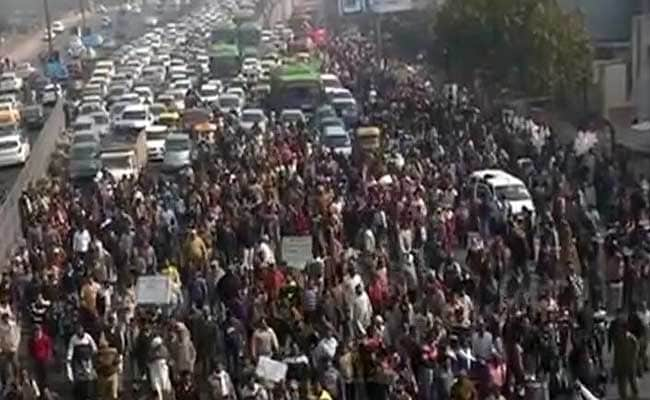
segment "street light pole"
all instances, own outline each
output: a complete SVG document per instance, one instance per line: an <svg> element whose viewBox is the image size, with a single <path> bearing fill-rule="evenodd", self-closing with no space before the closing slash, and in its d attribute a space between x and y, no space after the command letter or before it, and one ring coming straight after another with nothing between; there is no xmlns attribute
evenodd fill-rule
<svg viewBox="0 0 650 400"><path fill-rule="evenodd" d="M82 30L85 30L86 28L86 22L85 7L84 0L79 0L79 8L81 13L82 21Z"/></svg>
<svg viewBox="0 0 650 400"><path fill-rule="evenodd" d="M43 0L45 20L46 24L46 28L48 47L48 57L52 55L53 49L52 37L51 24L48 0Z"/></svg>

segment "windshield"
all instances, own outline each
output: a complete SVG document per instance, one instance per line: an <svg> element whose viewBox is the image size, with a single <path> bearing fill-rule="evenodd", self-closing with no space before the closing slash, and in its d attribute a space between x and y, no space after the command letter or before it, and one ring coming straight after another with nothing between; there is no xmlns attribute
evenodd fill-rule
<svg viewBox="0 0 650 400"><path fill-rule="evenodd" d="M342 147L349 146L350 144L350 140L348 136L346 135L326 135L323 140L323 144L328 147Z"/></svg>
<svg viewBox="0 0 650 400"><path fill-rule="evenodd" d="M95 154L95 149L92 147L86 146L82 146L80 147L73 147L71 151L71 158L74 159L78 160L94 158Z"/></svg>
<svg viewBox="0 0 650 400"><path fill-rule="evenodd" d="M351 93L343 91L338 91L330 94L333 99L343 99L352 98L352 97Z"/></svg>
<svg viewBox="0 0 650 400"><path fill-rule="evenodd" d="M202 90L201 92L202 96L208 97L209 96L214 96L218 95L218 91L213 89L208 89L210 90Z"/></svg>
<svg viewBox="0 0 650 400"><path fill-rule="evenodd" d="M505 186L500 186L495 188L496 195L499 199L503 198L509 201L516 201L527 200L531 198L525 186L521 185L507 185Z"/></svg>
<svg viewBox="0 0 650 400"><path fill-rule="evenodd" d="M162 132L147 132L146 136L147 140L164 140L167 138L168 134L167 130Z"/></svg>
<svg viewBox="0 0 650 400"><path fill-rule="evenodd" d="M73 124L73 131L78 131L91 130L93 125L89 121L88 123L82 122L78 122Z"/></svg>
<svg viewBox="0 0 650 400"><path fill-rule="evenodd" d="M92 134L75 134L73 138L73 144L80 143L96 142L96 137Z"/></svg>
<svg viewBox="0 0 650 400"><path fill-rule="evenodd" d="M109 169L128 169L132 168L131 156L112 156L110 157L103 157L102 162L103 166Z"/></svg>
<svg viewBox="0 0 650 400"><path fill-rule="evenodd" d="M259 123L260 122L264 119L264 116L260 113L243 113L241 120L245 122Z"/></svg>
<svg viewBox="0 0 650 400"><path fill-rule="evenodd" d="M239 100L236 98L220 98L219 101L219 105L222 107L234 108L239 106Z"/></svg>
<svg viewBox="0 0 650 400"><path fill-rule="evenodd" d="M323 82L324 86L327 87L333 87L337 88L340 87L340 83L335 79L324 79Z"/></svg>
<svg viewBox="0 0 650 400"><path fill-rule="evenodd" d="M283 108L295 108L314 107L319 103L321 91L319 87L315 86L297 86L293 87L285 88Z"/></svg>
<svg viewBox="0 0 650 400"><path fill-rule="evenodd" d="M99 125L105 125L109 123L109 119L104 115L94 115L93 118L94 122Z"/></svg>
<svg viewBox="0 0 650 400"><path fill-rule="evenodd" d="M287 121L294 122L299 120L302 119L300 114L296 112L291 112L289 113L283 113L281 118L283 119L281 120Z"/></svg>
<svg viewBox="0 0 650 400"><path fill-rule="evenodd" d="M123 113L122 118L124 120L145 120L147 117L147 113L144 111L128 111Z"/></svg>
<svg viewBox="0 0 650 400"><path fill-rule="evenodd" d="M17 141L12 141L1 141L0 144L0 150L6 150L15 148L19 146L19 142Z"/></svg>
<svg viewBox="0 0 650 400"><path fill-rule="evenodd" d="M109 96L120 96L126 92L126 88L114 88L109 92Z"/></svg>
<svg viewBox="0 0 650 400"><path fill-rule="evenodd" d="M321 123L323 127L334 126L340 126L344 125L338 120L332 119L328 119L321 122Z"/></svg>
<svg viewBox="0 0 650 400"><path fill-rule="evenodd" d="M190 148L190 144L189 140L185 139L173 139L171 140L167 140L165 144L165 149L168 151L182 151L189 150Z"/></svg>

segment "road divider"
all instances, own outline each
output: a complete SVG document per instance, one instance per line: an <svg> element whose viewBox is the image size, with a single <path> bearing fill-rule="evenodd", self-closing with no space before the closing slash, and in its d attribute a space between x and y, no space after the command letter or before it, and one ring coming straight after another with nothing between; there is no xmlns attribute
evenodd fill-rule
<svg viewBox="0 0 650 400"><path fill-rule="evenodd" d="M22 194L29 184L47 177L51 158L59 140L65 129L65 119L63 111L63 103L60 99L52 110L35 143L33 143L30 156L0 207L0 257L3 257L1 268L5 267L18 240L22 235L22 225L20 207L20 202Z"/></svg>

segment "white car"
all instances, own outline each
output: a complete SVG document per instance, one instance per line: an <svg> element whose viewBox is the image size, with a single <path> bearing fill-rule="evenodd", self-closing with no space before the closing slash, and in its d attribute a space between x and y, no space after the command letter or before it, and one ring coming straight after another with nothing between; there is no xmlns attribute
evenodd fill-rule
<svg viewBox="0 0 650 400"><path fill-rule="evenodd" d="M49 84L44 87L42 94L42 104L45 106L51 106L55 104L62 95L62 90L59 84Z"/></svg>
<svg viewBox="0 0 650 400"><path fill-rule="evenodd" d="M218 101L220 91L218 86L209 84L205 84L200 87L199 93L199 97L202 102L206 104L210 104L214 103Z"/></svg>
<svg viewBox="0 0 650 400"><path fill-rule="evenodd" d="M88 115L92 118L94 122L95 131L99 132L100 135L103 136L107 135L110 131L110 118L108 112L104 110L97 111Z"/></svg>
<svg viewBox="0 0 650 400"><path fill-rule="evenodd" d="M16 76L22 79L25 79L32 75L33 73L37 71L29 62L25 62L18 64L15 69Z"/></svg>
<svg viewBox="0 0 650 400"><path fill-rule="evenodd" d="M145 20L145 25L149 27L156 27L158 24L158 19L155 17L147 17Z"/></svg>
<svg viewBox="0 0 650 400"><path fill-rule="evenodd" d="M237 113L237 115L241 114L244 103L242 98L236 94L230 93L227 93L220 95L217 103L219 110L223 113L229 113L233 111Z"/></svg>
<svg viewBox="0 0 650 400"><path fill-rule="evenodd" d="M243 60L242 65L242 71L245 73L249 71L253 71L258 72L260 68L260 63L258 59L252 57L248 57Z"/></svg>
<svg viewBox="0 0 650 400"><path fill-rule="evenodd" d="M16 72L4 72L0 77L0 92L17 92L23 89L23 80L17 76Z"/></svg>
<svg viewBox="0 0 650 400"><path fill-rule="evenodd" d="M22 135L18 131L12 134L0 136L0 166L12 166L25 164L30 155L31 147L29 141Z"/></svg>
<svg viewBox="0 0 650 400"><path fill-rule="evenodd" d="M243 88L239 87L231 87L227 89L226 93L231 94L237 95L239 97L243 100L244 100L246 96L245 91Z"/></svg>
<svg viewBox="0 0 650 400"><path fill-rule="evenodd" d="M163 161L165 152L165 143L166 139L169 134L168 127L164 125L152 125L145 130L146 136L148 160L151 161Z"/></svg>
<svg viewBox="0 0 650 400"><path fill-rule="evenodd" d="M145 86L137 86L133 88L133 92L134 92L139 95L142 103L145 104L153 104L154 100L154 97L153 92L149 87Z"/></svg>
<svg viewBox="0 0 650 400"><path fill-rule="evenodd" d="M153 124L153 117L151 114L147 105L139 104L132 104L126 106L119 117L114 123L113 125L116 130L145 129Z"/></svg>
<svg viewBox="0 0 650 400"><path fill-rule="evenodd" d="M60 34L65 32L65 27L62 21L53 21L51 25L51 30L57 34Z"/></svg>
<svg viewBox="0 0 650 400"><path fill-rule="evenodd" d="M257 125L257 127L261 130L262 134L266 132L268 120L263 110L250 108L251 109L244 109L241 113L239 121L239 125L243 130L248 131L252 130L253 126Z"/></svg>
<svg viewBox="0 0 650 400"><path fill-rule="evenodd" d="M479 202L491 202L502 205L504 210L509 209L510 213L515 216L519 215L525 210L531 213L534 221L536 213L532 197L524 182L518 178L498 169L487 169L472 172L469 178L469 181L472 188L474 201Z"/></svg>

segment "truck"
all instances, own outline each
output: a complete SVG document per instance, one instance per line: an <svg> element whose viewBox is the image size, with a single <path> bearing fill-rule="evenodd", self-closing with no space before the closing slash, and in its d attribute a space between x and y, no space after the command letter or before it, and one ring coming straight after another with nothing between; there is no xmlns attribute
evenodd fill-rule
<svg viewBox="0 0 650 400"><path fill-rule="evenodd" d="M122 180L124 177L131 176L137 177L141 171L145 168L148 157L147 152L146 131L143 129L137 131L126 133L114 133L102 137L100 147L100 158L103 169L117 180Z"/></svg>

